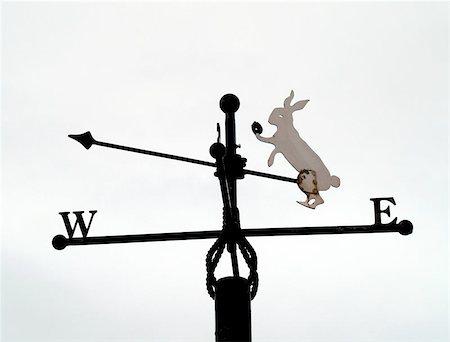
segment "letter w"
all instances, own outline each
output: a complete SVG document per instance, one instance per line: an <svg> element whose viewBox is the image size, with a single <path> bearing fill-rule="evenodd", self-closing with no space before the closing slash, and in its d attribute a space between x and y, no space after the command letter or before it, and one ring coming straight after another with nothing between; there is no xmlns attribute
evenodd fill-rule
<svg viewBox="0 0 450 342"><path fill-rule="evenodd" d="M62 216L68 235L70 240L73 236L77 225L79 225L83 238L86 238L94 216L97 211L98 210L92 210L88 212L91 213L91 217L88 225L86 228L86 225L82 215L85 211L74 211L73 213L76 217L76 221L73 227L72 229L72 227L68 216L69 216L70 212L62 212L58 213Z"/></svg>

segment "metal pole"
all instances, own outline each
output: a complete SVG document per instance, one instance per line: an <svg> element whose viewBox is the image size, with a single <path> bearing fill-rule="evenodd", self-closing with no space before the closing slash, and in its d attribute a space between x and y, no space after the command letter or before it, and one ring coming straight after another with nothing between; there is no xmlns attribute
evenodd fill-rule
<svg viewBox="0 0 450 342"><path fill-rule="evenodd" d="M230 187L230 195L232 204L232 208L236 208L237 204L236 178L232 172L232 163L236 154L236 144L235 121L235 113L239 107L239 101L237 97L231 94L226 94L228 95L223 96L220 102L220 106L222 110L226 113L225 124L226 150L225 160L225 164L227 168L227 176Z"/></svg>
<svg viewBox="0 0 450 342"><path fill-rule="evenodd" d="M215 306L216 318L216 342L229 341L238 342L251 342L251 317L249 284L247 279L239 277L225 277L217 281L216 288Z"/></svg>
<svg viewBox="0 0 450 342"><path fill-rule="evenodd" d="M229 193L231 204L230 212L225 212L225 229L229 231L232 235L237 236L239 228L240 230L237 203L237 181L235 168L236 154L236 148L235 113L239 108L239 100L234 94L227 94L222 97L220 101L220 108L225 114L225 134L226 152L224 157L225 171L225 175L229 188ZM235 241L229 241L227 244L227 249L231 255L233 274L235 277L239 277L239 273Z"/></svg>
<svg viewBox="0 0 450 342"><path fill-rule="evenodd" d="M240 156L236 156L236 143L235 114L239 107L239 100L234 94L227 94L222 97L220 101L220 108L225 114L225 138L226 152L224 158L225 177L229 188L229 194L231 205L228 212L224 207L224 230L230 238L227 244L227 248L231 255L233 273L233 277L228 277L218 280L216 284L215 295L216 323L216 341L236 341L251 342L250 285L247 279L239 277L239 272L236 245L236 241L241 233L240 229L239 215L237 207L237 180L241 161Z"/></svg>

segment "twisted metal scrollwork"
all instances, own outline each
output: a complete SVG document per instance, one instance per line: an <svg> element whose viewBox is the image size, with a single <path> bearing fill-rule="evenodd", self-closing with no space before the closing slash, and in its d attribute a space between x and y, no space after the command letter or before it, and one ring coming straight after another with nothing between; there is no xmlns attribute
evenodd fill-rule
<svg viewBox="0 0 450 342"><path fill-rule="evenodd" d="M212 246L208 252L206 258L206 266L207 272L206 283L207 291L211 298L215 299L215 288L217 281L214 272L228 242L222 234ZM249 274L248 278L250 289L250 294L252 300L255 297L257 292L259 279L257 271L257 256L255 251L246 238L241 234L235 243L239 248L246 263L249 268Z"/></svg>

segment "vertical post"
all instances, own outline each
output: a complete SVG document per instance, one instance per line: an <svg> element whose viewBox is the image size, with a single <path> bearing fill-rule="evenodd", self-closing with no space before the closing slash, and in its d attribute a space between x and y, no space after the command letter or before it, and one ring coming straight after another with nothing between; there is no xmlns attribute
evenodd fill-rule
<svg viewBox="0 0 450 342"><path fill-rule="evenodd" d="M231 94L227 94L222 97L220 101L220 109L224 112L226 116L225 121L225 134L226 146L225 163L228 171L229 171L232 166L233 161L236 154L236 143L235 120L235 114L239 108L240 105L239 100L235 95ZM236 178L233 173L227 172L227 179L229 184L230 190L230 195L232 204L232 208L236 208L237 202Z"/></svg>
<svg viewBox="0 0 450 342"><path fill-rule="evenodd" d="M226 177L229 188L229 192L231 204L231 213L225 213L226 220L224 228L233 234L237 234L237 230L239 230L237 203L237 181L235 169L236 143L235 114L239 108L240 104L239 100L234 94L225 94L220 101L220 108L225 114L225 133L226 151L224 159ZM235 277L239 277L239 272L236 251L236 244L233 242L228 242L227 249L231 255L232 262L233 274ZM234 217L231 221L230 214Z"/></svg>
<svg viewBox="0 0 450 342"><path fill-rule="evenodd" d="M216 342L228 341L241 342L251 342L251 322L250 301L251 301L249 280L239 276L238 264L236 252L236 239L240 233L239 213L237 207L237 184L238 172L240 165L237 161L236 148L235 114L239 107L239 100L234 94L227 94L222 97L220 101L220 108L225 114L225 135L226 149L224 160L225 175L229 190L231 208L228 210L224 207L224 230L229 238L227 244L227 248L231 255L233 272L233 277L226 277L218 280L215 286L216 335Z"/></svg>
<svg viewBox="0 0 450 342"><path fill-rule="evenodd" d="M251 324L250 293L248 280L240 277L225 277L217 281L216 288L215 304L216 318L216 342L228 341L237 342L251 342Z"/></svg>

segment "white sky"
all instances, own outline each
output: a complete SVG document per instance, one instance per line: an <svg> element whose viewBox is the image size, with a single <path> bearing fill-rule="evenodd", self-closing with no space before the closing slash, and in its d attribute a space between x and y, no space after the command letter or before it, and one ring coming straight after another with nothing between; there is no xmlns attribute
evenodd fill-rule
<svg viewBox="0 0 450 342"><path fill-rule="evenodd" d="M205 255L214 240L75 247L56 252L51 245L52 236L66 232L59 211L98 210L90 231L91 236L216 229L221 229L221 200L219 186L211 168L93 146L89 152L66 136L89 130L99 140L211 161L208 148L216 139L215 125L225 117L217 105L222 95L232 92L239 97L242 105L236 116L238 141L249 169L296 177L295 170L279 155L270 169L266 162L272 147L256 140L249 126L259 120L267 136L275 131L266 121L273 107L280 106L292 88L296 93L295 100L311 99L306 108L294 115L297 130L342 182L340 188L323 192L324 204L313 211L295 203L304 196L294 184L248 176L238 184L238 198L243 228L359 224L373 223L372 197L393 196L398 204L390 207L394 216L414 222L414 233L408 237L400 234L250 238L259 256L260 289L252 305L252 328L254 341L384 341L448 341L448 3L205 3L2 3L2 341L214 341L214 304L205 290ZM224 254L217 275L229 275L229 256Z"/></svg>

